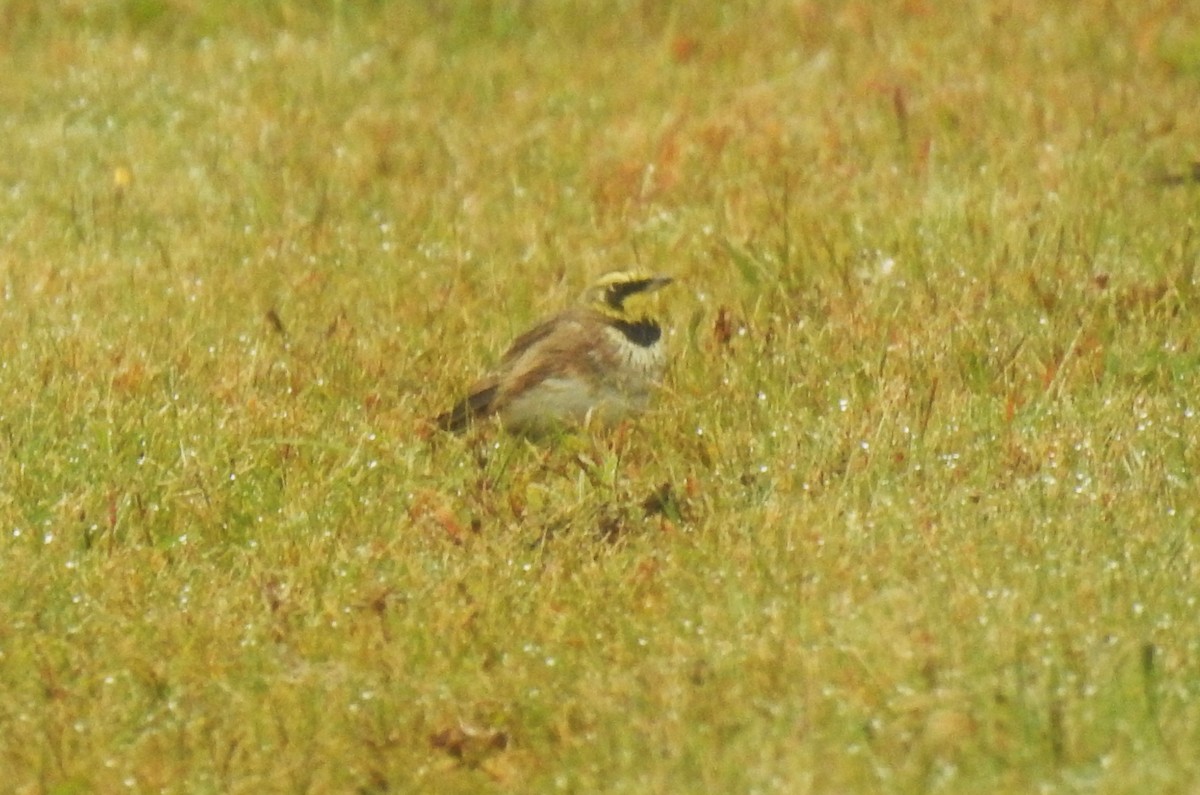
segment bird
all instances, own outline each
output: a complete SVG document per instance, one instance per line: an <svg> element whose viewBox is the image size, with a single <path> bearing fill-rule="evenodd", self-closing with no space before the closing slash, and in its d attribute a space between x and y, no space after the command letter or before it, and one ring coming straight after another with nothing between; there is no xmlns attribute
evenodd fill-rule
<svg viewBox="0 0 1200 795"><path fill-rule="evenodd" d="M662 381L667 362L662 326L650 316L633 314L626 304L672 284L673 278L640 270L608 272L586 289L575 304L521 334L502 357L496 369L472 385L464 398L434 420L439 428L454 433L462 433L474 423L495 416L507 430L534 436L559 428L597 424L609 426L646 409L653 391Z"/></svg>

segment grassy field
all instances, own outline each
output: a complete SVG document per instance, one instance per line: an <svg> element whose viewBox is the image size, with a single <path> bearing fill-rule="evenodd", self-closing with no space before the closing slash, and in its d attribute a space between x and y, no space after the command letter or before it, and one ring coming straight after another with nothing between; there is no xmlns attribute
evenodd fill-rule
<svg viewBox="0 0 1200 795"><path fill-rule="evenodd" d="M889 792L1195 793L1200 776L1200 273L1200 8L1193 3L895 2L262 2L0 0L0 780L6 793L329 793L442 792L784 793ZM524 327L567 303L600 272L637 265L677 277L660 306L671 327L672 370L652 412L630 427L535 445L485 426L459 438L431 432L427 418L448 407Z"/></svg>

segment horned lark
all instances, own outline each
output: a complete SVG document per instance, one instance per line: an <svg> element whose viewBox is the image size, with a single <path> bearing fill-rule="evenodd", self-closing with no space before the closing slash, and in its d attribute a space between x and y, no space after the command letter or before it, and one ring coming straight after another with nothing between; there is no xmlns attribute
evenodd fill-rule
<svg viewBox="0 0 1200 795"><path fill-rule="evenodd" d="M661 325L647 316L633 317L625 303L670 284L672 278L640 272L613 272L602 277L583 293L578 304L543 322L516 339L494 372L474 384L466 397L436 420L442 429L460 433L475 420L497 415L505 427L520 432L541 432L560 425L597 423L610 424L646 408L653 389L660 383L666 365Z"/></svg>

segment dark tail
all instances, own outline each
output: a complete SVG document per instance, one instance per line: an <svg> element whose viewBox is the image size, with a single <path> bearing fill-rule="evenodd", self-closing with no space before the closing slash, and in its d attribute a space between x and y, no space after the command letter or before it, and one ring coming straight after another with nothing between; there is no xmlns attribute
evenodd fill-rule
<svg viewBox="0 0 1200 795"><path fill-rule="evenodd" d="M438 426L443 430L455 433L460 433L467 429L476 418L486 416L491 413L492 404L497 391L497 386L493 385L480 390L473 393L456 404L451 410L440 415L436 419Z"/></svg>

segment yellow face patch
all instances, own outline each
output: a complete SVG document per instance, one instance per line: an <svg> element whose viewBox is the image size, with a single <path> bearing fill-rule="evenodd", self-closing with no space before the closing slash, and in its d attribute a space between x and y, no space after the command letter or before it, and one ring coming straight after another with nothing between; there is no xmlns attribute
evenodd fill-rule
<svg viewBox="0 0 1200 795"><path fill-rule="evenodd" d="M623 316L627 313L626 302L634 297L648 294L658 290L672 282L672 278L641 271L609 273L597 280L584 295L584 302L608 314Z"/></svg>

